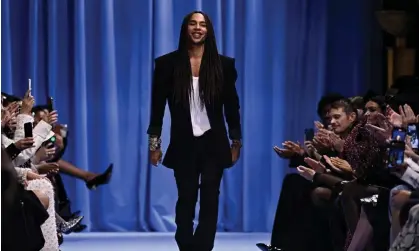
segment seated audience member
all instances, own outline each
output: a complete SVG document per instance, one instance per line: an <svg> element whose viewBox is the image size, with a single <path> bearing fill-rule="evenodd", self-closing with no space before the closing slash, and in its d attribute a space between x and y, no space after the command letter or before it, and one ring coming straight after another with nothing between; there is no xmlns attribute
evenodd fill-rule
<svg viewBox="0 0 419 251"><path fill-rule="evenodd" d="M48 208L47 206L48 217L41 226L42 233L45 241L42 250L58 250L58 238L54 198L54 190L49 180L40 175L40 171L49 176L54 174L59 169L53 164L47 164L43 162L52 159L55 149L60 148L50 140L56 136L52 130L52 126L44 121L40 121L32 130L33 138L25 138L24 124L33 123L33 119L31 112L34 103L34 99L28 91L20 103L7 103L3 98L2 107L2 129L7 129L2 131L2 145L7 153L9 153L20 179L26 190L40 191L47 196L48 200ZM65 225L77 224L82 219L80 218L72 222L60 222ZM50 166L45 169L41 169L46 165ZM8 132L7 136L4 131Z"/></svg>
<svg viewBox="0 0 419 251"><path fill-rule="evenodd" d="M412 207L409 212L409 216L407 221L403 228L399 233L395 240L392 244L390 251L406 251L419 250L419 201L417 201L415 206Z"/></svg>
<svg viewBox="0 0 419 251"><path fill-rule="evenodd" d="M400 169L400 178L406 183L395 187L391 190L390 197L391 204L390 205L390 209L391 231L390 240L392 243L400 231L402 225L400 221L399 221L401 210L406 203L411 199L417 199L415 190L419 189L419 156L411 147L410 137L408 135L406 138L405 159L404 157L405 163ZM412 109L407 104L399 109L400 115L391 110L392 114L393 123L399 126L407 128L409 124L419 123L419 119L414 114Z"/></svg>
<svg viewBox="0 0 419 251"><path fill-rule="evenodd" d="M385 97L377 95L374 93L370 91L363 97L365 98L363 98L365 105L364 110L364 114L366 115L377 112L385 115L387 106L385 99Z"/></svg>
<svg viewBox="0 0 419 251"><path fill-rule="evenodd" d="M332 250L326 238L333 242L333 250L389 250L390 223L386 215L389 207L393 212L397 203L398 211L395 216L402 215L414 206L416 191L412 184L416 178L417 172L411 173L415 165L411 163L416 157L406 141L405 164L394 170L389 170L386 163L387 157L388 141L394 126L406 126L408 122L412 123L418 120L408 105L402 105L399 115L386 105L386 98L370 93L362 97L355 97L347 100L340 98L330 103L327 116L331 119L323 125L316 123L317 131L312 142L305 142L305 148L291 141L284 142L284 148L275 148L277 154L283 158L290 158L292 166L297 166L300 178L291 173L285 177L277 209L270 245L256 244L262 250ZM400 184L407 185L410 190L400 189ZM389 201L390 190L394 187L392 194ZM405 220L400 219L400 228ZM301 180L302 177L310 182ZM304 241L300 240L304 235Z"/></svg>
<svg viewBox="0 0 419 251"><path fill-rule="evenodd" d="M364 98L360 96L356 96L349 99L349 100L352 105L353 108L356 109L358 117L361 117L364 113L364 109L365 105Z"/></svg>
<svg viewBox="0 0 419 251"><path fill-rule="evenodd" d="M106 169L104 173L100 174L95 173L83 170L62 159L58 159L57 163L58 163L60 171L82 180L85 181L86 185L89 189L95 188L101 185L107 184L110 180L112 173L113 166L112 164ZM33 109L34 116L35 120L35 123L38 123L39 121L46 120L50 114L46 106L38 106ZM65 141L67 141L67 137L65 137Z"/></svg>
<svg viewBox="0 0 419 251"><path fill-rule="evenodd" d="M32 170L28 168L29 169L21 169L21 179L22 183L26 184L25 189L30 190L39 190L48 195L49 204L47 209L48 217L41 227L45 242L42 250L58 250L58 240L57 235L55 213L54 196L54 192L50 182L45 179L39 179L27 180L27 173L34 173L37 175L36 169L32 168ZM31 115L32 108L35 101L28 90L19 106L20 110L13 107L14 111L7 111L11 114L15 114L16 115L14 128L10 128L10 136L14 135L12 139L3 134L2 135L2 145L7 149L14 148L15 143L25 138L24 128L24 124L33 122L33 118ZM43 143L55 134L51 131L51 126L46 123L36 125L38 126L33 129L33 146L21 151L17 151L15 155L11 156L15 166L25 167L24 163L30 163L30 159L32 158ZM7 105L2 111L6 111L10 109Z"/></svg>
<svg viewBox="0 0 419 251"><path fill-rule="evenodd" d="M41 225L48 219L48 213L46 209L49 205L48 197L41 191L37 190L30 191L25 189L23 184L18 180L23 177L19 177L5 149L2 146L1 153L1 174L2 192L1 197L2 227L2 239L1 244L2 250L17 251L27 250L30 251L39 251L44 247L45 241L41 229ZM39 178L36 175L32 178L29 174L26 179Z"/></svg>
<svg viewBox="0 0 419 251"><path fill-rule="evenodd" d="M363 250L372 240L372 228L362 222L370 224L372 219L379 223L380 227L375 227L374 237L388 235L388 231L382 231L385 227L385 216L381 219L377 219L377 212L385 212L385 206L388 201L385 196L381 196L378 205L383 205L371 208L361 207L361 219L366 221L361 221L359 217L359 207L357 205L363 198L374 195L384 194L388 190L379 188L384 187L390 188L397 182L384 166L385 154L387 145L386 138L383 133L378 133L370 125L384 129L391 132L390 122L381 114L375 113L371 113L364 118L362 123L353 126L348 136L345 140L344 148L341 156L343 159L325 157L328 164L333 170L340 169L352 175L355 181L343 186L338 177L325 173L326 169L324 165L311 165L316 170L313 170L303 167L298 168L301 174L308 179L312 180L315 184L332 188L330 192L323 195L332 196L338 192L343 193L340 197L348 231L348 240L345 250ZM335 131L338 127L347 124L337 119L343 116L336 116L337 121L334 121L335 112L332 105L331 113L332 117L332 126ZM385 250L387 246L381 238L377 238L373 243L377 250ZM345 180L352 180L348 176Z"/></svg>
<svg viewBox="0 0 419 251"><path fill-rule="evenodd" d="M294 173L295 174L287 174L284 179L278 203L274 221L270 245L259 243L256 245L262 250L287 250L300 251L309 250L313 248L326 251L331 250L330 237L328 234L328 225L327 218L324 218L323 211L316 208L311 202L310 195L314 188L315 188L311 182L307 182L305 179ZM290 159L290 167L296 167L304 162L304 157L308 157L309 153L305 152L304 148L293 142L287 141L283 143L285 149L276 149L277 153L281 158ZM336 94L330 94L323 97L318 103L317 112L322 121L316 123L316 127L328 128L330 123L330 118L329 111L332 103L343 98L343 96ZM305 241L300 241L301 236L304 236Z"/></svg>
<svg viewBox="0 0 419 251"><path fill-rule="evenodd" d="M53 129L56 134L62 137L63 145L63 149L57 153L52 161L58 163L59 171L85 181L89 190L108 183L111 179L113 166L112 163L103 174L98 174L81 169L62 159L66 147L68 143L68 131L66 125L61 125L56 123ZM72 213L70 206L70 200L69 200L63 184L62 179L59 173L54 176L53 183L56 188L57 198L57 210L60 216L65 220L70 221L78 218L80 212ZM46 105L41 105L33 107L32 113L34 117L34 123L35 125L41 121L49 121L49 118L54 115L54 111L50 112L51 109ZM76 225L72 231L77 232L81 231L87 227L81 224Z"/></svg>

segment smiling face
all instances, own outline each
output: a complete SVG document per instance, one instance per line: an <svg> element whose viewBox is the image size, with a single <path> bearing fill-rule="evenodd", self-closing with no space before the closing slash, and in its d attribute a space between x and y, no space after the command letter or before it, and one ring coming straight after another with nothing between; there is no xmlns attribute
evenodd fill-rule
<svg viewBox="0 0 419 251"><path fill-rule="evenodd" d="M333 108L330 110L331 120L331 126L334 132L338 135L347 131L354 122L356 118L356 114L353 112L349 113L349 114L344 111L344 108L340 107L338 108Z"/></svg>
<svg viewBox="0 0 419 251"><path fill-rule="evenodd" d="M194 45L200 45L204 43L207 35L207 24L205 18L202 14L198 13L194 13L191 17L188 23L188 35L189 39L193 46Z"/></svg>

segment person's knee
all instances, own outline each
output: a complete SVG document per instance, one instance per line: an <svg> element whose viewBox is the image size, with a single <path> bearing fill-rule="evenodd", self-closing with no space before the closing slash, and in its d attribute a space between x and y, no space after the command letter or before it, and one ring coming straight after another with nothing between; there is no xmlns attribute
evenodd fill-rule
<svg viewBox="0 0 419 251"><path fill-rule="evenodd" d="M216 174L208 175L201 175L201 181L199 186L201 198L202 200L202 196L214 197L218 198L218 197L220 193L220 188L222 176L222 173L214 173Z"/></svg>
<svg viewBox="0 0 419 251"><path fill-rule="evenodd" d="M331 190L326 188L320 187L318 187L314 189L311 194L311 198L314 205L320 207L324 206L330 201L331 195Z"/></svg>
<svg viewBox="0 0 419 251"><path fill-rule="evenodd" d="M404 185L400 185L395 187L390 190L390 201L389 199L390 205L390 211L400 211L400 210L403 206L409 199L409 195L411 190L410 188Z"/></svg>
<svg viewBox="0 0 419 251"><path fill-rule="evenodd" d="M356 196L356 192L354 191L357 191L356 187L357 186L352 183L348 183L344 185L343 184L342 191L340 197L342 201L349 200L347 199L351 200L359 196Z"/></svg>
<svg viewBox="0 0 419 251"><path fill-rule="evenodd" d="M33 190L33 191L41 203L44 207L46 210L49 206L49 199L47 195L43 192L39 190Z"/></svg>
<svg viewBox="0 0 419 251"><path fill-rule="evenodd" d="M283 180L283 185L293 183L291 184L305 182L307 181L300 175L296 173L290 173L285 176Z"/></svg>
<svg viewBox="0 0 419 251"><path fill-rule="evenodd" d="M219 182L215 181L211 182L212 181L203 181L200 185L200 189L199 187L200 193L200 200L218 200L220 192L220 186Z"/></svg>

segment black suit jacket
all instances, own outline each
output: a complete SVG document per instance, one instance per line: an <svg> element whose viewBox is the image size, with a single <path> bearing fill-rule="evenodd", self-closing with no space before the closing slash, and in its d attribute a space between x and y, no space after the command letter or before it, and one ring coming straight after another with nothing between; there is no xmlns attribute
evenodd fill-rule
<svg viewBox="0 0 419 251"><path fill-rule="evenodd" d="M160 136L162 131L163 119L166 103L168 102L171 118L171 122L170 143L163 161L163 165L169 168L181 168L186 165L191 164L194 160L194 155L193 142L194 138L191 121L190 109L185 107L180 102L176 103L173 101L174 83L173 74L175 65L178 61L179 53L176 51L162 56L155 60L155 66L152 93L151 115L149 127L147 133L150 135ZM230 145L225 124L224 115L228 125L230 139L241 139L241 126L239 110L240 108L238 95L235 86L237 75L234 59L220 55L223 70L224 78L222 93L222 98L210 105L206 104L207 113L211 127L212 135L210 139L211 145L209 152L219 166L223 168L232 167L232 161Z"/></svg>

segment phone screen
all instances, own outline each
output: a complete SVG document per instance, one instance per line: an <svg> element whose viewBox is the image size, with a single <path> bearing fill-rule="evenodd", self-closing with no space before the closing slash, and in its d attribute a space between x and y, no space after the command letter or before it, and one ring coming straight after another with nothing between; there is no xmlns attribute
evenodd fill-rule
<svg viewBox="0 0 419 251"><path fill-rule="evenodd" d="M28 122L24 124L24 130L25 138L33 137L33 127L31 122Z"/></svg>
<svg viewBox="0 0 419 251"><path fill-rule="evenodd" d="M56 138L57 137L53 136L49 139L49 142L54 143L56 142Z"/></svg>
<svg viewBox="0 0 419 251"><path fill-rule="evenodd" d="M312 141L314 137L314 129L312 128L307 128L309 129L305 129L305 141Z"/></svg>
<svg viewBox="0 0 419 251"><path fill-rule="evenodd" d="M400 128L394 128L392 132L392 141L403 142L405 141L406 137L406 131L404 129Z"/></svg>
<svg viewBox="0 0 419 251"><path fill-rule="evenodd" d="M390 168L394 168L401 165L404 161L404 157L405 145L404 143L392 142L388 150L387 163L387 167Z"/></svg>
<svg viewBox="0 0 419 251"><path fill-rule="evenodd" d="M53 148L56 146L54 145L56 142L56 138L57 137L53 136L47 140L43 143L43 146L49 148Z"/></svg>
<svg viewBox="0 0 419 251"><path fill-rule="evenodd" d="M418 130L418 124L409 124L408 127L408 132L407 132L410 137L410 142L413 149L418 149L419 147L419 142L417 128Z"/></svg>

